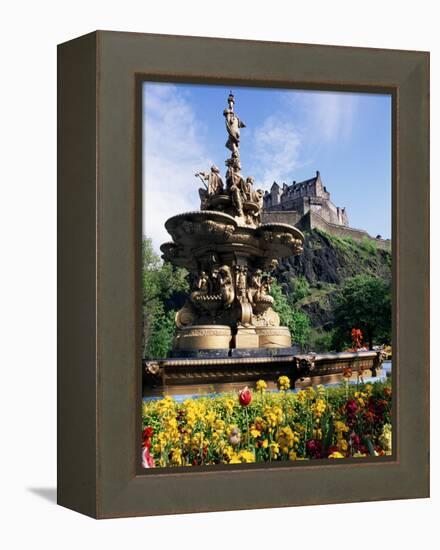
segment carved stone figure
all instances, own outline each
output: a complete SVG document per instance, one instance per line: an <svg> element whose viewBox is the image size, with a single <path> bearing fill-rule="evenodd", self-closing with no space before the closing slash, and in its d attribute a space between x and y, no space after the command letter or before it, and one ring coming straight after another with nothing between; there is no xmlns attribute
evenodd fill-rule
<svg viewBox="0 0 440 550"><path fill-rule="evenodd" d="M235 266L236 276L236 292L238 300L243 301L246 299L247 279L247 267L243 266Z"/></svg>
<svg viewBox="0 0 440 550"><path fill-rule="evenodd" d="M263 204L264 190L254 190L253 186L254 182L254 177L249 176L246 180L242 185L242 198L244 202L250 203L252 207L247 214L249 218L248 223L250 224L259 225L261 222L261 213L263 208Z"/></svg>
<svg viewBox="0 0 440 550"><path fill-rule="evenodd" d="M210 172L199 172L194 175L200 178L204 184L206 189L200 187L199 191L199 195L201 199L202 209L204 209L208 206L209 198L210 197L220 194L223 192L224 185L221 177L219 168L217 166L213 165Z"/></svg>
<svg viewBox="0 0 440 550"><path fill-rule="evenodd" d="M255 295L260 291L262 273L261 269L256 269L251 276L249 280L249 283L247 291L247 295L249 302L253 304Z"/></svg>
<svg viewBox="0 0 440 550"><path fill-rule="evenodd" d="M231 196L232 202L238 216L243 216L243 201L242 199L245 182L240 172L241 170L241 165L239 160L236 156L227 160L226 163L227 166L226 179L227 188Z"/></svg>
<svg viewBox="0 0 440 550"><path fill-rule="evenodd" d="M191 294L191 298L193 301L200 297L200 296L204 296L210 293L211 287L211 283L207 274L203 271L201 271L196 278L194 286L194 290Z"/></svg>
<svg viewBox="0 0 440 550"><path fill-rule="evenodd" d="M217 269L213 269L211 273L211 277L212 293L216 294L220 292L220 277L219 270Z"/></svg>
<svg viewBox="0 0 440 550"><path fill-rule="evenodd" d="M228 133L228 139L225 145L234 155L234 153L238 154L238 150L240 138L240 128L244 128L245 126L244 122L240 120L234 112L233 106L235 102L233 94L231 93L228 98L228 108L224 110L223 114L225 117L226 124L226 128Z"/></svg>
<svg viewBox="0 0 440 550"><path fill-rule="evenodd" d="M271 286L272 281L273 283L273 277L267 275L263 277L262 278L260 288L258 293L257 294L258 300L260 300L264 297L270 294Z"/></svg>
<svg viewBox="0 0 440 550"><path fill-rule="evenodd" d="M264 191L259 189L254 192L254 200L258 207L258 208L254 214L253 213L254 221L255 225L260 225L261 223L261 216L263 208L263 203Z"/></svg>
<svg viewBox="0 0 440 550"><path fill-rule="evenodd" d="M225 265L220 267L218 271L219 286L220 290L220 294L225 305L229 305L233 303L235 296L232 274L229 266Z"/></svg>
<svg viewBox="0 0 440 550"><path fill-rule="evenodd" d="M254 179L252 176L248 176L250 177L247 177L245 182L243 186L243 196L244 200L252 202L254 202L253 191L253 187Z"/></svg>

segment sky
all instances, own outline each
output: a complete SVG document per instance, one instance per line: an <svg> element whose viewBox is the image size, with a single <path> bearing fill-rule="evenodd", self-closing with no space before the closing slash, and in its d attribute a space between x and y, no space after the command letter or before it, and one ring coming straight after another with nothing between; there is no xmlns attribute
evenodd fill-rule
<svg viewBox="0 0 440 550"><path fill-rule="evenodd" d="M145 82L143 88L143 234L152 239L155 250L170 238L164 227L165 222L171 215L200 209L198 191L201 183L194 173L208 170L215 163L224 175L226 170L224 162L231 154L225 147L227 136L223 111L227 106L227 98L231 89L235 97L234 111L247 126L241 130L240 153L243 177L251 175L255 178L255 188L269 190L273 182L290 184L314 177L318 169L334 204L347 209L350 226L366 230L374 237L379 234L385 238L391 238L391 96L386 94L307 91L263 88Z"/></svg>

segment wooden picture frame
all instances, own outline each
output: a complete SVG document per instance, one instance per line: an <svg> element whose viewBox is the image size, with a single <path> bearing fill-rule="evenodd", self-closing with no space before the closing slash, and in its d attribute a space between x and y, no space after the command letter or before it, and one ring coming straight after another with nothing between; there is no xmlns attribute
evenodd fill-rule
<svg viewBox="0 0 440 550"><path fill-rule="evenodd" d="M426 52L388 50L98 31L58 46L58 319L58 504L96 518L103 518L424 497L429 496L429 58ZM391 93L393 100L393 385L394 398L393 455L385 460L295 462L279 467L261 464L145 472L140 467L140 401L141 397L140 302L141 179L140 174L140 86L143 80Z"/></svg>

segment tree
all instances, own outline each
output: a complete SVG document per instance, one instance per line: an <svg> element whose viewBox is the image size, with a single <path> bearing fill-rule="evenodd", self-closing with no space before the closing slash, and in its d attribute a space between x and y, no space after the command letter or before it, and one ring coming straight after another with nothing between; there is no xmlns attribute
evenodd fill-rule
<svg viewBox="0 0 440 550"><path fill-rule="evenodd" d="M176 268L169 263L163 262L158 255L154 252L151 239L145 238L142 244L142 272L143 294L143 355L147 358L162 357L166 356L171 347L175 329L174 320L175 311L167 307L167 300L177 293L187 292L189 287L186 277L187 271L181 268Z"/></svg>
<svg viewBox="0 0 440 550"><path fill-rule="evenodd" d="M310 334L310 319L305 313L289 304L288 299L283 293L280 285L274 281L271 285L271 295L274 299L273 309L279 314L281 325L289 327L293 342L297 343L304 347Z"/></svg>
<svg viewBox="0 0 440 550"><path fill-rule="evenodd" d="M371 350L374 343L388 343L391 338L391 283L378 277L359 275L346 281L336 299L335 318L335 342L338 348L351 341L350 331L354 328L362 330L365 342Z"/></svg>

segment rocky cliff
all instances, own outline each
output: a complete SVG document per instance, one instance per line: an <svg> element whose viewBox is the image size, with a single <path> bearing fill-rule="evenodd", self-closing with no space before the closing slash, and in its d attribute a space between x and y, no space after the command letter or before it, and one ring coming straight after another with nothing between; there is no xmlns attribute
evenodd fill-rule
<svg viewBox="0 0 440 550"><path fill-rule="evenodd" d="M330 333L333 327L333 311L336 294L346 279L361 274L373 275L389 280L391 276L391 252L378 248L373 240L366 238L362 242L357 242L350 238L336 237L318 229L313 229L305 233L304 253L300 255L292 257L281 262L276 275L291 304L296 306L309 315L314 334L311 343L312 347L321 348L319 340L325 340L326 333Z"/></svg>

